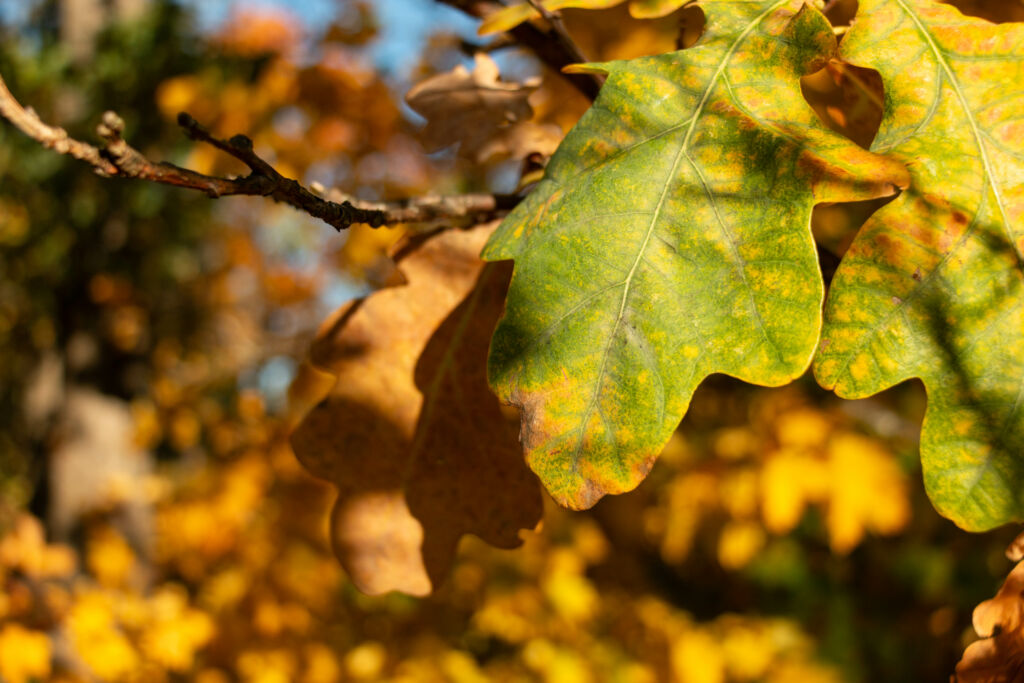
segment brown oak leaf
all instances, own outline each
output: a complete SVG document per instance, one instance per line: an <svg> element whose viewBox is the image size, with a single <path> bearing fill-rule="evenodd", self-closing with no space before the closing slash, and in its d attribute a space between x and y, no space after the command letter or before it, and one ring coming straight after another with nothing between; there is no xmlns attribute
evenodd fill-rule
<svg viewBox="0 0 1024 683"><path fill-rule="evenodd" d="M1024 683L1024 598L1024 562L1020 562L1011 572L995 597L978 605L973 612L973 627L981 638L967 647L952 679L953 683Z"/></svg>
<svg viewBox="0 0 1024 683"><path fill-rule="evenodd" d="M502 129L477 150L474 158L479 163L508 159L525 159L535 153L547 159L554 153L564 136L560 127L554 124L540 124L526 121Z"/></svg>
<svg viewBox="0 0 1024 683"><path fill-rule="evenodd" d="M363 592L374 595L396 590L415 595L428 595L446 574L461 536L471 532L494 546L509 548L520 545L519 530L535 528L543 514L539 483L523 462L516 424L508 420L486 382L486 358L491 334L502 309L510 273L508 263L485 264L477 256L494 224L462 231L452 230L411 240L395 257L408 283L377 292L340 309L321 329L311 351L312 365L337 377L331 393L305 416L291 437L295 453L311 472L334 483L340 493L332 514L331 542L353 582Z"/></svg>
<svg viewBox="0 0 1024 683"><path fill-rule="evenodd" d="M412 109L427 119L427 123L420 135L428 151L436 151L460 142L459 154L482 162L494 153L495 138L509 139L501 145L517 152L522 145L535 139L544 149L528 150L524 155L534 151L544 152L550 144L551 134L547 128L532 128L526 133L514 133L515 128L529 120L534 113L527 99L540 82L514 83L499 80L499 70L493 59L483 53L477 53L472 72L460 65L451 71L436 75L414 86L406 95L406 101ZM559 130L554 137L562 137Z"/></svg>

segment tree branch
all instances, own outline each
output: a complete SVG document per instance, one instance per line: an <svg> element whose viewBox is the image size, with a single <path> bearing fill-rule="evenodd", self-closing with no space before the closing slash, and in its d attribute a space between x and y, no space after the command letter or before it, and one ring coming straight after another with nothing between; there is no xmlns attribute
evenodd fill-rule
<svg viewBox="0 0 1024 683"><path fill-rule="evenodd" d="M239 134L227 140L218 139L186 113L179 114L178 123L191 139L209 144L245 163L252 172L243 178L225 178L205 175L164 162L153 162L123 140L124 121L113 111L105 112L97 131L105 144L99 148L72 138L64 129L44 123L32 109L23 107L12 94L0 75L0 115L44 147L86 162L101 176L133 178L202 191L212 198L237 195L262 196L287 204L325 222L340 231L356 223L365 223L375 227L388 224L412 222L438 223L453 220L484 221L505 213L521 199L515 195L475 194L449 197L429 196L394 202L365 202L337 193L329 194L338 201L320 197L294 180L283 176L254 152L252 140Z"/></svg>
<svg viewBox="0 0 1024 683"><path fill-rule="evenodd" d="M92 146L72 139L64 129L47 126L31 108L23 108L12 95L0 75L0 115L7 119L25 134L39 142L43 146L64 155L69 155L92 165L99 174L106 176L118 175L118 169L111 163L102 157L99 150Z"/></svg>
<svg viewBox="0 0 1024 683"><path fill-rule="evenodd" d="M380 212L388 217L388 223L405 223L432 224L457 221L467 226L474 225L490 220L511 210L522 200L522 196L514 194L493 194L481 193L458 195L428 195L387 202L374 202L356 199L336 189L326 190L325 196L334 202L349 203L362 210ZM313 189L320 189L315 184Z"/></svg>
<svg viewBox="0 0 1024 683"><path fill-rule="evenodd" d="M567 80L588 99L594 101L604 81L603 75L562 73L562 69L569 65L587 61L563 27L561 35L552 22L549 30L543 30L528 22L514 27L508 32L516 42L532 51L540 60ZM485 0L437 0L476 18L483 18L491 8L501 7Z"/></svg>
<svg viewBox="0 0 1024 683"><path fill-rule="evenodd" d="M534 8L549 25L568 53L572 56L576 63L583 63L589 61L583 54L578 46L568 33L562 20L560 12L548 10L540 0L527 0L530 5Z"/></svg>

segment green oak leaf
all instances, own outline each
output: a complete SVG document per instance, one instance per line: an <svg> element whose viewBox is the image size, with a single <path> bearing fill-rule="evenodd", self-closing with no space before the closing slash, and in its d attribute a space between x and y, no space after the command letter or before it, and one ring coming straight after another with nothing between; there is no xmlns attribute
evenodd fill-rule
<svg viewBox="0 0 1024 683"><path fill-rule="evenodd" d="M938 511L968 530L983 530L1024 517L1024 209L1024 26L994 24L964 16L951 6L927 0L860 0L859 10L841 51L846 61L879 70L886 90L883 122L872 149L905 163L911 172L911 188L868 220L841 264L829 293L822 343L814 368L819 382L845 398L865 397L913 377L924 380L929 403L922 431L921 452L926 488Z"/></svg>
<svg viewBox="0 0 1024 683"><path fill-rule="evenodd" d="M708 0L702 4L708 27L696 47L659 56L587 66L609 75L599 97L564 141L534 191L504 221L485 248L484 258L516 260L505 312L492 340L488 380L500 398L522 409L521 437L527 461L557 501L572 508L589 508L604 494L630 490L642 480L685 412L696 386L710 373L726 373L755 384L781 385L800 375L809 364L820 334L823 287L809 227L814 203L886 196L908 181L902 164L871 154L823 126L801 96L799 76L822 66L837 49L831 27L819 12L797 0Z"/></svg>

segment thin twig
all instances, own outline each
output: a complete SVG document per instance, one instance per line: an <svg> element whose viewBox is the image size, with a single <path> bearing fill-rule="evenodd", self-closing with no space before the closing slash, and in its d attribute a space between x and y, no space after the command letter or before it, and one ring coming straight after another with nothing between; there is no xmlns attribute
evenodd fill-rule
<svg viewBox="0 0 1024 683"><path fill-rule="evenodd" d="M386 223L388 217L384 211L369 211L355 207L351 202L336 203L318 197L295 180L283 176L254 152L252 140L243 135L236 135L228 140L218 139L186 113L180 113L177 121L191 139L207 143L245 163L253 171L240 181L252 181L254 192L242 192L242 194L260 194L291 205L325 222L339 230L345 229L354 223L364 223L377 227Z"/></svg>
<svg viewBox="0 0 1024 683"><path fill-rule="evenodd" d="M511 194L493 194L481 193L458 195L427 195L388 202L373 202L356 199L336 189L330 189L324 196L335 202L347 202L361 209L369 211L379 211L389 216L389 222L422 224L428 228L439 223L463 223L467 225L475 225L494 218L511 210L521 201L522 196Z"/></svg>
<svg viewBox="0 0 1024 683"><path fill-rule="evenodd" d="M98 149L90 145L73 140L63 128L47 126L31 108L23 108L12 95L0 75L0 114L24 133L37 141L47 149L51 149L60 154L69 155L90 164L102 175L117 175L118 169L111 163L102 157Z"/></svg>
<svg viewBox="0 0 1024 683"><path fill-rule="evenodd" d="M466 219L485 221L505 213L519 201L519 196L476 194L450 197L432 196L394 202L364 202L341 195L334 201L320 197L294 180L283 176L254 152L252 140L239 134L225 141L216 137L187 114L179 114L178 123L191 139L209 144L245 163L250 169L250 174L241 178L226 178L205 175L164 162L152 162L123 139L124 122L115 112L105 112L97 131L105 144L99 148L72 138L64 129L44 123L32 109L23 107L12 94L0 75L0 115L44 147L86 162L101 176L133 178L202 191L212 198L242 195L267 197L292 206L322 220L340 231L356 223L364 223L373 226L409 222L460 222Z"/></svg>

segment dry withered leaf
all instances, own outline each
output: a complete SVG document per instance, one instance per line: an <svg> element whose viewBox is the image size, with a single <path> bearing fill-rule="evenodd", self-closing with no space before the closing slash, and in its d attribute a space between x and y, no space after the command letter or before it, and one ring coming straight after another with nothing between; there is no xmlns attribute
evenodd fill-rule
<svg viewBox="0 0 1024 683"><path fill-rule="evenodd" d="M480 163L503 159L524 159L533 154L538 154L547 159L554 153L564 136L560 127L555 124L541 124L525 121L502 129L476 151L475 160Z"/></svg>
<svg viewBox="0 0 1024 683"><path fill-rule="evenodd" d="M511 264L484 264L477 256L493 225L462 231L452 230L412 241L395 256L408 284L382 290L341 309L322 327L311 353L312 364L338 377L328 397L307 414L291 438L295 452L309 471L336 484L340 494L332 516L331 542L357 588L371 595L396 590L415 595L429 594L446 574L461 536L469 532L500 548L519 546L518 530L534 528L543 514L539 483L523 462L516 425L506 419L486 382L486 358L490 336L502 309Z"/></svg>
<svg viewBox="0 0 1024 683"><path fill-rule="evenodd" d="M982 639L968 646L956 668L956 672L952 679L953 683L1024 683L1024 579L1024 562L1020 562L1011 572L994 598L981 603L975 609L973 615L974 629Z"/></svg>
<svg viewBox="0 0 1024 683"><path fill-rule="evenodd" d="M451 71L433 76L413 87L406 95L406 101L412 109L426 118L427 123L420 136L429 151L436 151L460 142L459 153L466 157L482 160L490 153L488 149L495 137L505 137L516 124L528 121L533 114L528 98L540 82L515 83L499 81L499 68L488 55L478 52L472 72L460 65Z"/></svg>
<svg viewBox="0 0 1024 683"><path fill-rule="evenodd" d="M1012 561L1019 562L1024 559L1024 532L1022 532L1010 543L1005 552L1006 557Z"/></svg>

